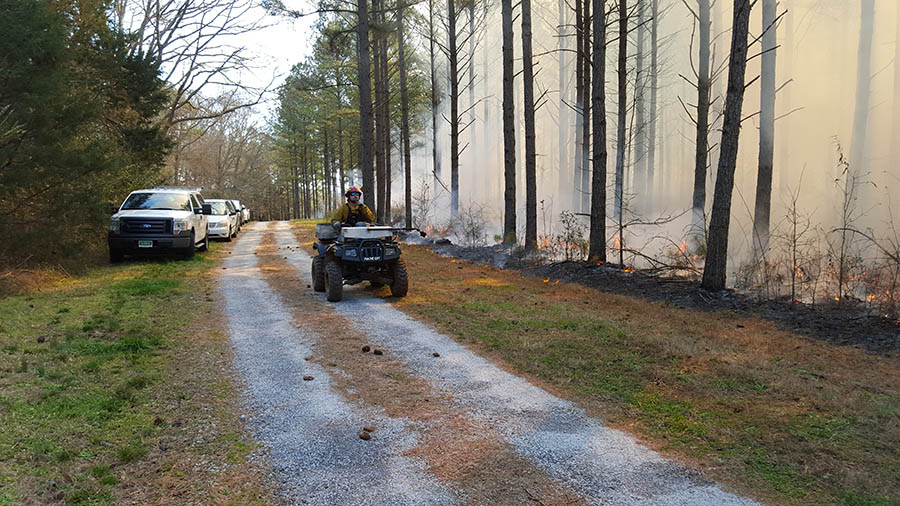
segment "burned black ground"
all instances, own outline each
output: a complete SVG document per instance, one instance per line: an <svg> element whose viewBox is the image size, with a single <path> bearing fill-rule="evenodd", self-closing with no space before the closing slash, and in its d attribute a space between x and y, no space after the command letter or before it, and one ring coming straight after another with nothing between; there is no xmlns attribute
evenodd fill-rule
<svg viewBox="0 0 900 506"><path fill-rule="evenodd" d="M710 312L729 311L741 316L755 316L774 322L778 328L842 346L850 346L888 357L900 351L900 325L894 320L875 315L864 304L852 301L814 305L762 299L753 293L744 293L732 290L709 292L700 288L699 282L686 279L661 278L644 274L639 271L627 272L620 266L613 264L598 265L584 262L551 262L539 257L522 257L515 255L512 249L495 246L469 248L444 242L425 245L438 254L478 264L486 264L505 269L519 269L524 275L579 284L606 292L663 302L674 306Z"/></svg>

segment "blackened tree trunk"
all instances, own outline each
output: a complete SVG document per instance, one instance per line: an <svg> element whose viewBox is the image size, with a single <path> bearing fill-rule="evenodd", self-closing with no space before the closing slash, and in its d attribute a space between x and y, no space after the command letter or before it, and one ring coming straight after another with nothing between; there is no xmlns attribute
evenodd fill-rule
<svg viewBox="0 0 900 506"><path fill-rule="evenodd" d="M448 0L448 33L449 45L448 54L449 64L450 112L451 140L451 198L450 206L451 218L455 219L459 212L459 126L459 83L457 37L457 16L455 0Z"/></svg>
<svg viewBox="0 0 900 506"><path fill-rule="evenodd" d="M579 209L583 212L588 212L590 204L590 160L591 138L590 134L591 128L591 55L591 0L583 0L583 34L581 51L583 55L582 61L584 66L583 74L584 78L584 103L582 118L583 126L581 148L581 193Z"/></svg>
<svg viewBox="0 0 900 506"><path fill-rule="evenodd" d="M754 248L760 255L764 255L768 247L774 154L776 81L776 0L762 0L762 56L760 80L760 114L758 171L754 219Z"/></svg>
<svg viewBox="0 0 900 506"><path fill-rule="evenodd" d="M622 212L624 184L624 173L626 142L627 85L627 47L628 19L627 0L619 0L618 20L619 24L619 42L617 67L618 77L617 143L614 206L614 217L619 218Z"/></svg>
<svg viewBox="0 0 900 506"><path fill-rule="evenodd" d="M606 141L606 98L605 85L606 57L606 23L604 0L593 0L593 29L594 35L592 41L592 75L593 88L592 92L593 110L592 122L593 138L593 164L590 219L589 260L596 262L606 262L606 184L608 155Z"/></svg>
<svg viewBox="0 0 900 506"><path fill-rule="evenodd" d="M441 183L440 179L441 173L441 163L438 153L437 130L438 103L436 90L437 86L436 79L435 56L435 38L436 36L434 28L434 0L429 0L428 4L429 14L428 22L429 24L429 45L430 67L430 92L432 119L432 162L433 184L433 193L436 197Z"/></svg>
<svg viewBox="0 0 900 506"><path fill-rule="evenodd" d="M699 45L698 76L697 88L698 92L697 105L694 180L692 200L692 217L690 234L694 237L696 242L702 242L705 234L705 218L706 184L709 150L709 118L711 83L710 68L710 34L711 30L710 9L710 0L698 0Z"/></svg>
<svg viewBox="0 0 900 506"><path fill-rule="evenodd" d="M659 0L651 0L651 51L650 76L650 108L648 113L647 144L647 161L646 165L648 184L645 190L647 197L648 209L651 213L656 211L655 205L656 169L656 138L658 114L658 76L659 72L658 59L659 48L658 33L660 12L659 7Z"/></svg>
<svg viewBox="0 0 900 506"><path fill-rule="evenodd" d="M567 52L568 48L567 35L567 8L565 0L558 0L558 24L557 29L558 77L559 96L558 111L558 192L560 200L560 207L564 209L569 207L570 203L569 196L569 189L572 185L569 171L566 169L568 165L569 140L570 138L568 92L569 83L568 74L568 59Z"/></svg>
<svg viewBox="0 0 900 506"><path fill-rule="evenodd" d="M364 191L371 191L375 186L373 164L372 166L373 142L372 93L371 86L369 39L369 24L367 0L357 0L357 49L359 101L359 121L360 137L359 162L362 175Z"/></svg>
<svg viewBox="0 0 900 506"><path fill-rule="evenodd" d="M865 157L867 138L867 129L870 104L871 84L871 59L874 24L874 0L861 0L861 19L858 52L857 82L856 99L850 159L850 173L857 178L862 177L867 171L867 164Z"/></svg>
<svg viewBox="0 0 900 506"><path fill-rule="evenodd" d="M536 249L537 244L536 150L534 107L534 81L532 47L531 6L531 0L522 0L521 4L522 12L522 32L524 109L525 137L526 216L525 247L526 251Z"/></svg>
<svg viewBox="0 0 900 506"><path fill-rule="evenodd" d="M729 74L719 162L718 166L707 247L707 255L701 284L704 289L717 291L725 288L727 269L727 254L733 186L745 86L745 76L748 46L749 17L753 0L735 0L729 68Z"/></svg>
<svg viewBox="0 0 900 506"><path fill-rule="evenodd" d="M646 0L637 0L637 23L635 63L634 92L634 121L633 170L634 174L633 183L634 192L642 197L640 202L650 204L645 195L648 181L646 165L646 148L647 144L646 137L646 100L645 95L647 75L645 66L646 18Z"/></svg>
<svg viewBox="0 0 900 506"><path fill-rule="evenodd" d="M513 244L517 243L516 234L516 160L515 119L513 95L513 80L514 76L512 8L512 0L501 0L503 73L503 105L504 169L505 188L504 193L504 217L503 240L504 244Z"/></svg>
<svg viewBox="0 0 900 506"><path fill-rule="evenodd" d="M400 76L401 106L401 133L403 149L404 177L405 194L404 199L406 227L412 227L412 199L411 158L409 120L409 104L407 84L407 71L405 55L404 9L402 5L398 11L398 60Z"/></svg>
<svg viewBox="0 0 900 506"><path fill-rule="evenodd" d="M576 116L574 166L573 179L574 183L573 192L573 209L580 210L582 194L588 190L582 187L581 173L583 168L582 145L584 138L583 130L585 125L584 111L585 99L584 73L586 66L584 61L585 55L583 51L584 43L584 28L582 0L574 0L576 39L576 93L575 112Z"/></svg>

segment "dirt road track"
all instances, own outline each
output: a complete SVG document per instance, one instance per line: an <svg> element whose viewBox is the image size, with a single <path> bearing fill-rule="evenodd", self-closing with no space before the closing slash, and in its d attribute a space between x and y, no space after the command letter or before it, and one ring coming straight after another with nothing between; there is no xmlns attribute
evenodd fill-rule
<svg viewBox="0 0 900 506"><path fill-rule="evenodd" d="M575 406L500 369L445 336L403 314L365 288L345 287L345 301L331 305L308 287L310 258L299 246L287 222L258 223L246 228L221 272L220 289L225 297L229 331L246 394L250 429L263 445L277 475L273 479L286 503L311 505L509 504L711 505L750 505L756 502L723 491L718 485L636 443L629 435L607 428ZM374 396L358 395L367 385L353 375L353 364L341 369L340 358L328 354L335 336L323 331L321 319L337 322L361 340L379 348L437 395L430 396L444 405L440 418L402 414ZM436 432L449 449L454 441L493 441L494 455L508 463L508 475L488 464L480 480L477 469L467 469L466 480L436 465ZM367 442L357 437L362 426L378 426L374 437ZM464 423L446 424L447 417L465 418ZM283 280L290 280L297 292L286 290ZM266 270L261 269L261 255L268 255ZM411 273L411 290L416 290L415 273ZM276 260L284 265L275 273ZM318 359L327 355L327 364Z"/></svg>

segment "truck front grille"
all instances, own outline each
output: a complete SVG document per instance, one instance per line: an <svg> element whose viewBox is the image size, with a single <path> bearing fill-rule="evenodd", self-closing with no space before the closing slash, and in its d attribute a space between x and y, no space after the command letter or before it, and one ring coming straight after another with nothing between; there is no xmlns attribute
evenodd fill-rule
<svg viewBox="0 0 900 506"><path fill-rule="evenodd" d="M122 220L120 229L122 234L129 234L133 235L144 234L166 234L172 232L172 221L168 219L148 219L132 218Z"/></svg>

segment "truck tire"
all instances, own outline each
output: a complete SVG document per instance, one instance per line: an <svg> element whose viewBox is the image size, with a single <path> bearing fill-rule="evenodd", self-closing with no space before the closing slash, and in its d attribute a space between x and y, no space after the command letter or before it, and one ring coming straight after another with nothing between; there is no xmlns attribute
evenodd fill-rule
<svg viewBox="0 0 900 506"><path fill-rule="evenodd" d="M231 242L233 237L232 234L232 230L230 226L229 227L228 232L226 237L226 241Z"/></svg>
<svg viewBox="0 0 900 506"><path fill-rule="evenodd" d="M206 233L206 234L202 243L197 249L198 251L203 252L208 251L209 242L208 227Z"/></svg>
<svg viewBox="0 0 900 506"><path fill-rule="evenodd" d="M408 276L404 261L401 259L397 259L391 267L392 279L390 286L392 296L397 297L406 297L408 290Z"/></svg>
<svg viewBox="0 0 900 506"><path fill-rule="evenodd" d="M343 278L340 264L335 260L330 258L324 261L325 271L325 288L327 300L331 302L337 302L342 300L342 296Z"/></svg>
<svg viewBox="0 0 900 506"><path fill-rule="evenodd" d="M322 292L326 290L326 278L325 274L324 257L317 256L312 259L311 265L313 286L314 291L318 292Z"/></svg>
<svg viewBox="0 0 900 506"><path fill-rule="evenodd" d="M122 249L116 248L109 248L109 257L110 263L121 263L124 259L124 254Z"/></svg>
<svg viewBox="0 0 900 506"><path fill-rule="evenodd" d="M193 258L195 251L195 232L192 230L190 235L189 244L182 252L182 258L186 260Z"/></svg>

